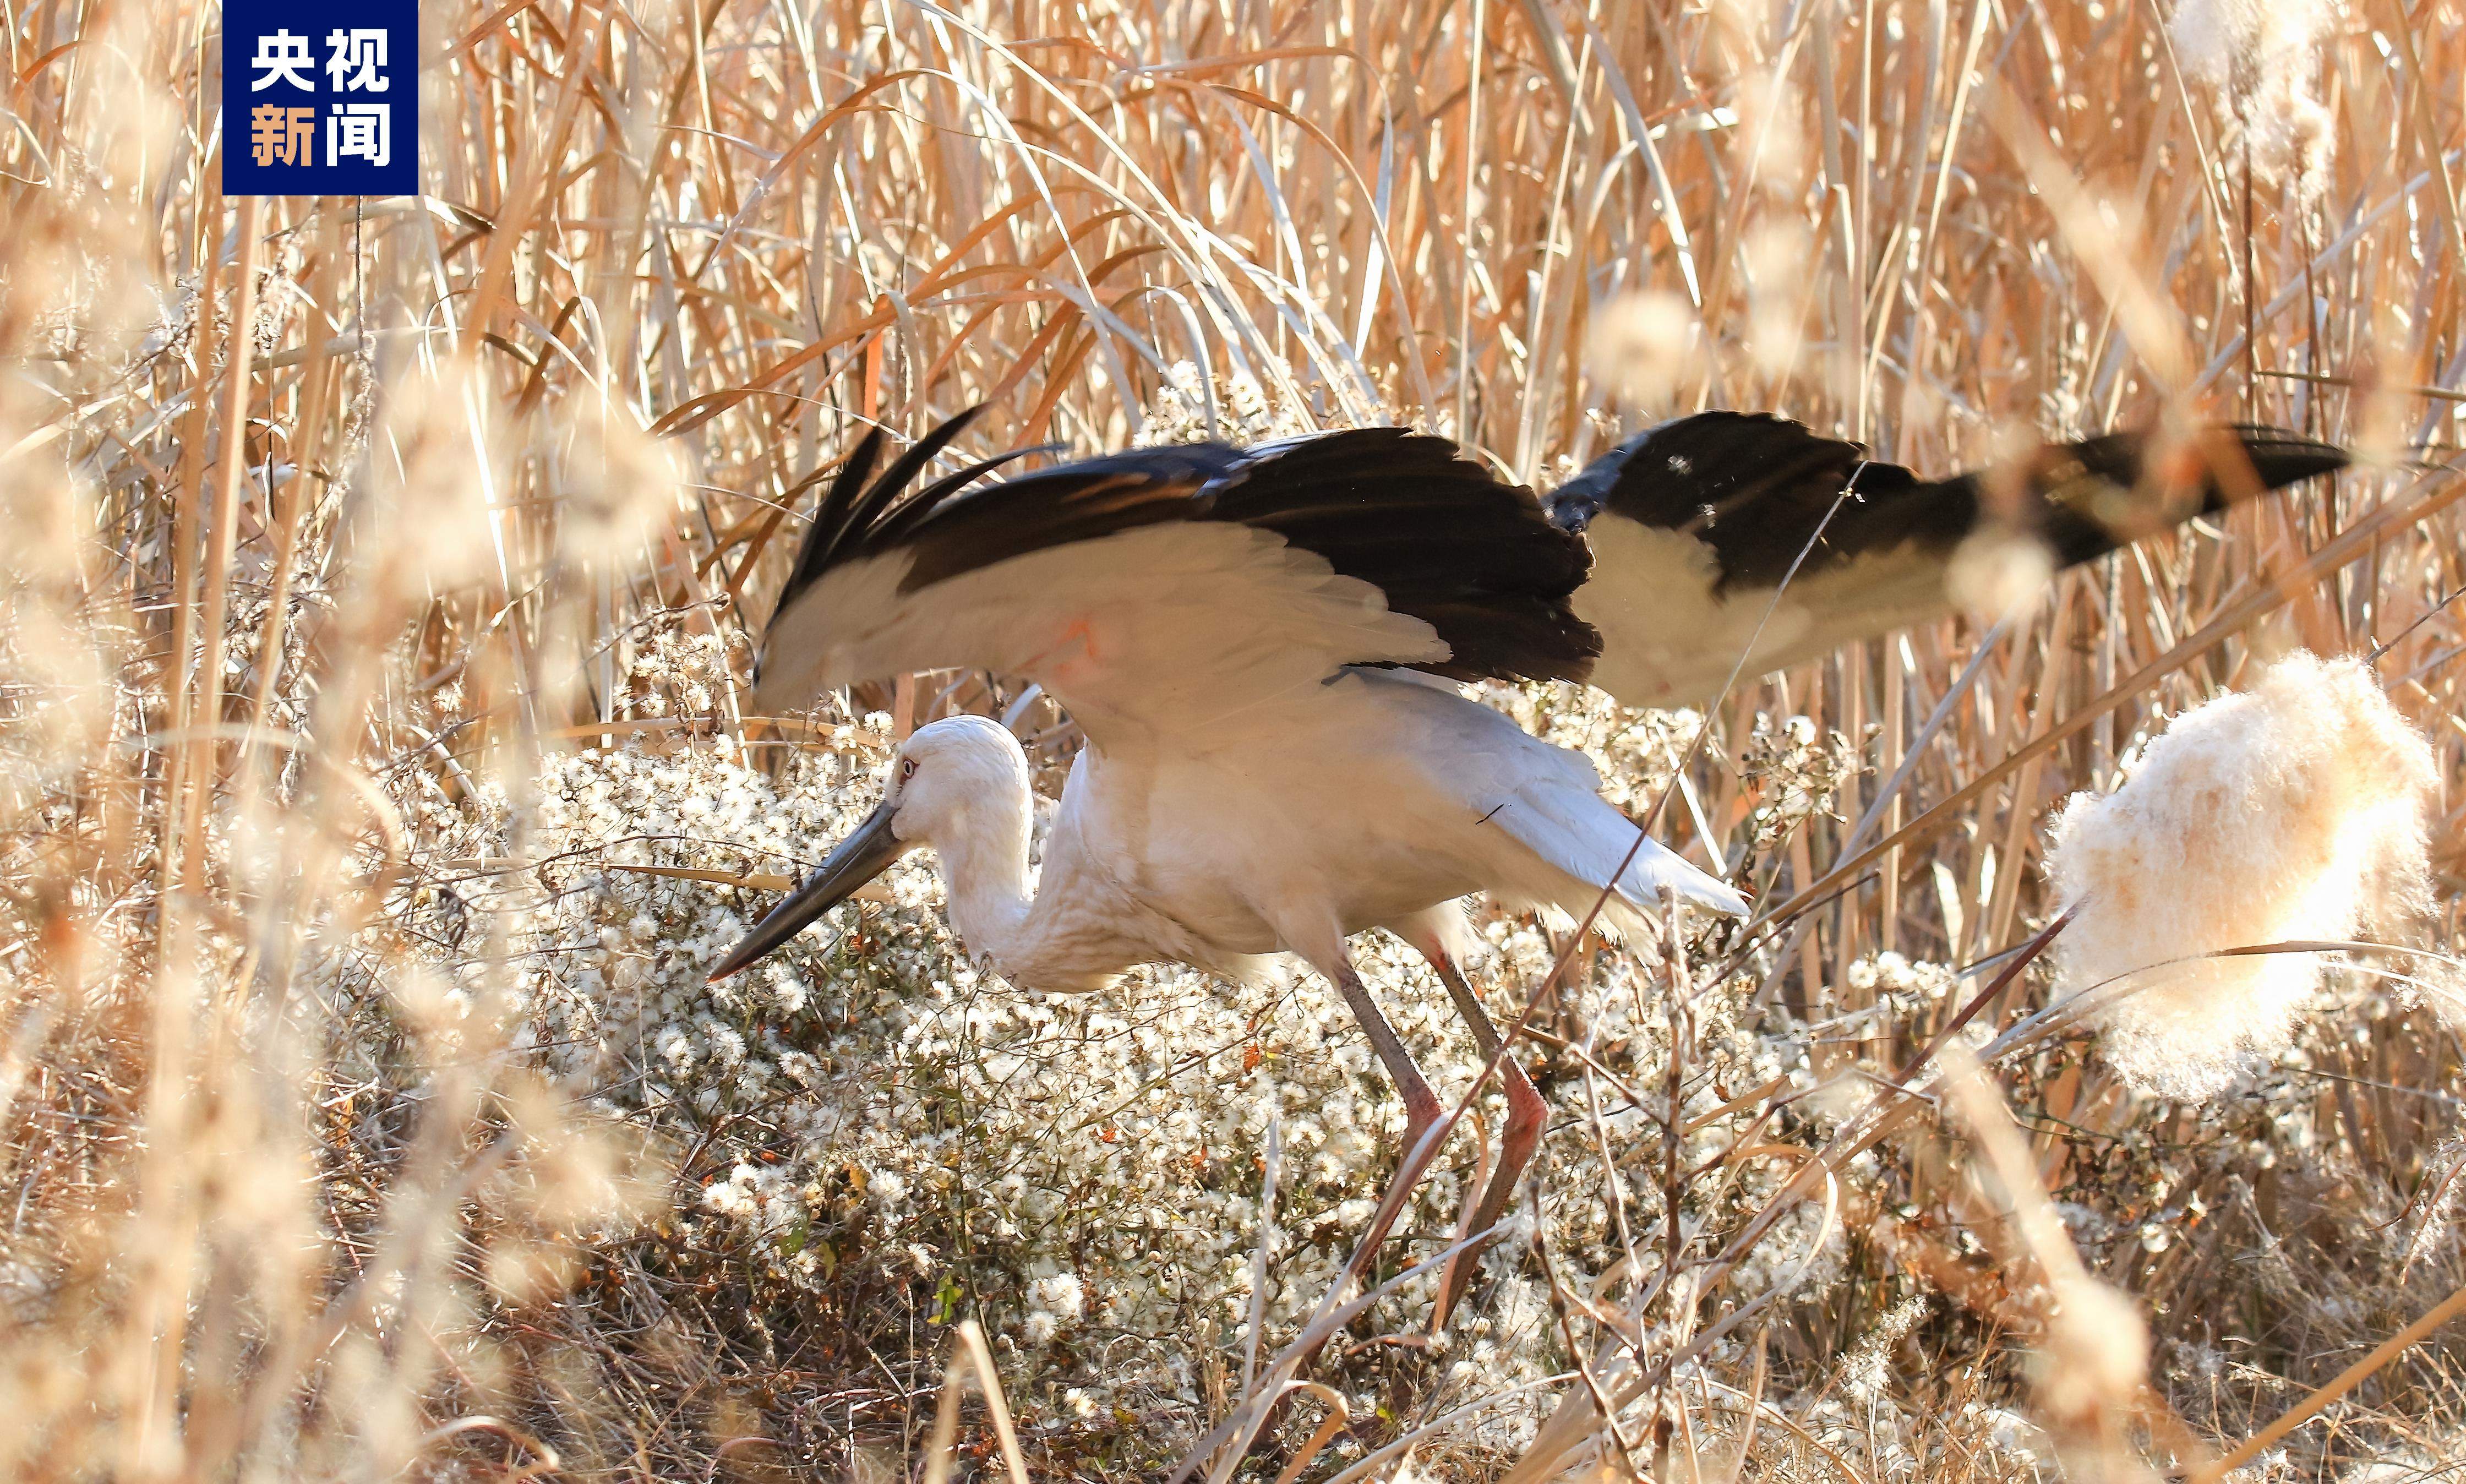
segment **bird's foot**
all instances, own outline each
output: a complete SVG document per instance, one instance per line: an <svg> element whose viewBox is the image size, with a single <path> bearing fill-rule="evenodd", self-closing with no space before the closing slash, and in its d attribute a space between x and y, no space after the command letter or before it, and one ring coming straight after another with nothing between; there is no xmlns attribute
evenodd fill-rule
<svg viewBox="0 0 2466 1484"><path fill-rule="evenodd" d="M1450 1257L1445 1270L1431 1325L1433 1332L1443 1328L1471 1277L1474 1262L1491 1239L1487 1234L1512 1203L1520 1178L1535 1153L1547 1119L1547 1105L1519 1066L1511 1058L1502 1061L1501 1069L1508 1104L1508 1118L1502 1136L1496 1166L1465 1228L1476 1240Z"/></svg>

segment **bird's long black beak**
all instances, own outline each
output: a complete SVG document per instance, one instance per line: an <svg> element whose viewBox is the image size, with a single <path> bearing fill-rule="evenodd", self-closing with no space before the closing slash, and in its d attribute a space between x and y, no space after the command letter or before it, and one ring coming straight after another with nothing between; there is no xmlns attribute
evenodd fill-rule
<svg viewBox="0 0 2466 1484"><path fill-rule="evenodd" d="M892 865L910 847L892 831L893 808L887 801L836 847L807 878L772 909L747 936L707 978L712 981L723 979L753 964Z"/></svg>

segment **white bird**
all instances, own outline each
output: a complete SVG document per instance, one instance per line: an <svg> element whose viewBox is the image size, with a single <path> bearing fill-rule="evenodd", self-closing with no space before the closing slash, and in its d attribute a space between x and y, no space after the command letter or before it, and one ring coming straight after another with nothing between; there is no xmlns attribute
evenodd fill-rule
<svg viewBox="0 0 2466 1484"><path fill-rule="evenodd" d="M908 491L974 414L942 424L876 479L882 434L861 443L818 510L762 644L757 698L785 708L839 685L959 665L1038 682L1085 732L1036 877L1031 880L1029 769L1018 741L995 721L960 715L922 726L900 747L881 805L712 972L723 978L769 953L909 850L939 857L952 924L975 960L1023 989L1087 991L1143 962L1178 961L1238 977L1277 952L1296 955L1334 983L1403 1097L1408 1151L1442 1113L1437 1098L1356 972L1346 938L1385 928L1428 958L1488 1057L1501 1038L1458 966L1464 896L1585 915L1609 888L1602 918L1613 932L1646 938L1665 888L1724 913L1746 911L1736 890L1657 844L1607 801L1586 758L1539 740L1447 683L1490 678L1603 680L1624 700L1710 702L1794 561L1806 558L1752 658L1764 669L1943 605L1943 572L1953 544L1990 516L1979 477L1931 485L1780 418L1703 414L1631 439L1542 504L1431 438L1387 427L1327 433L1244 450L1211 444L1154 448L1059 466L972 488L999 460ZM2034 524L2072 560L2090 554L2093 491L2140 485L2138 448L2112 439L2050 455L2075 482L2041 481ZM1537 1143L1547 1107L1512 1057L1500 1062L1510 1115L1469 1230L1494 1224ZM2211 505L2218 482L2195 479L2193 506ZM2279 445L2242 434L2258 462Z"/></svg>
<svg viewBox="0 0 2466 1484"><path fill-rule="evenodd" d="M1029 869L1030 783L1020 744L996 722L958 716L921 727L901 748L882 803L712 974L731 975L785 940L908 850L929 845L940 859L951 921L973 956L1017 986L1041 990L1096 989L1132 965L1167 959L1240 976L1272 954L1293 953L1334 982L1403 1097L1408 1150L1442 1113L1437 1098L1356 974L1345 939L1383 927L1429 957L1489 1056L1500 1038L1457 967L1461 898L1475 892L1583 915L1615 879L1605 917L1612 929L1641 934L1665 886L1724 912L1744 911L1736 891L1650 841L1601 797L1593 766L1433 678L1581 676L1595 643L1565 603L1585 570L1581 539L1552 525L1529 492L1498 482L1441 440L1380 428L1312 437L1244 451L1209 445L1159 448L1057 467L963 492L975 470L908 495L906 486L965 421L954 418L874 481L879 434L860 446L818 510L764 642L757 687L765 704L803 703L822 688L900 672L962 665L1036 680L1085 731L1033 885ZM1501 1064L1510 1111L1494 1177L1475 1208L1474 1230L1494 1223L1537 1140L1546 1108L1513 1059Z"/></svg>

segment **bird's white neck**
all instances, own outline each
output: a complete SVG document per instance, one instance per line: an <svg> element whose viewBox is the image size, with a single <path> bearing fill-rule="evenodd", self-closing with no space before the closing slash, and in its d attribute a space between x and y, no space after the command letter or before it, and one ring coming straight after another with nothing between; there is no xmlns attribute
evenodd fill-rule
<svg viewBox="0 0 2466 1484"><path fill-rule="evenodd" d="M975 961L990 959L998 970L1017 961L1034 904L1028 867L1032 800L1023 790L1015 798L979 798L946 830L936 830L930 841L945 884L948 918Z"/></svg>

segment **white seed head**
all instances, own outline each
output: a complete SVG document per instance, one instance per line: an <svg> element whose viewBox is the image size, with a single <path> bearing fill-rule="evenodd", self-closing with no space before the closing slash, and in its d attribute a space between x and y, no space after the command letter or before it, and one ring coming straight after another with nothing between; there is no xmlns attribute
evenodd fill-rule
<svg viewBox="0 0 2466 1484"><path fill-rule="evenodd" d="M2130 1406L2147 1374L2148 1330L2136 1303L2114 1289L2087 1275L2067 1274L2055 1280L2044 1335L2032 1360L2032 1380L2040 1406L2048 1417L2060 1424L2078 1427L2105 1413Z"/></svg>
<svg viewBox="0 0 2466 1484"><path fill-rule="evenodd" d="M553 434L552 492L558 509L557 547L566 559L594 570L620 569L642 562L650 553L647 542L678 507L680 474L666 448L620 403L578 395L574 412Z"/></svg>
<svg viewBox="0 0 2466 1484"><path fill-rule="evenodd" d="M2172 40L2186 73L2215 85L2230 152L2247 148L2254 176L2286 185L2298 208L2308 209L2324 188L2335 142L2335 123L2316 94L2322 45L2344 14L2340 0L2179 0L2170 22Z"/></svg>
<svg viewBox="0 0 2466 1484"><path fill-rule="evenodd" d="M2238 1051L2271 1054L2286 1046L2299 1006L2320 981L2322 955L2285 953L2214 958L2221 950L2298 940L2349 940L2361 930L2403 922L2429 899L2425 814L2437 776L2425 739L2386 699L2365 665L2296 652L2268 669L2252 691L2221 697L2176 718L2113 796L2075 795L2054 821L2047 869L2062 905L2076 915L2056 942L2060 990L2098 990L2106 1055L2133 1085L2168 1097L2206 1098L2232 1080Z"/></svg>
<svg viewBox="0 0 2466 1484"><path fill-rule="evenodd" d="M1965 537L1954 551L1946 572L1946 591L1960 607L1982 621L2024 617L2041 602L2054 574L2053 554L2044 541L2030 534L1990 524Z"/></svg>
<svg viewBox="0 0 2466 1484"><path fill-rule="evenodd" d="M1621 295L1595 313L1586 335L1587 362L1595 373L1622 402L1644 409L1661 409L1670 404L1697 363L1695 311L1686 299L1669 291L1649 290Z"/></svg>

